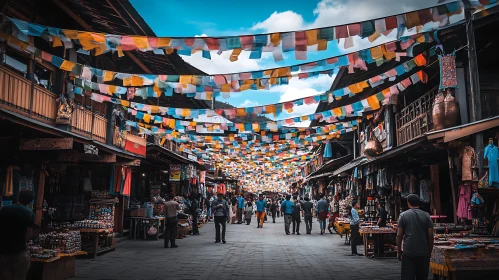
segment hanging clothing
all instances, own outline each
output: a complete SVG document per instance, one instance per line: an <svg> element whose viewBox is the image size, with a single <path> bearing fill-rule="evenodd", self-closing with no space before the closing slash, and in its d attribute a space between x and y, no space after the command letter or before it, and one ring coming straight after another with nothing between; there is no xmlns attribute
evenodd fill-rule
<svg viewBox="0 0 499 280"><path fill-rule="evenodd" d="M489 187L490 187L494 186L499 187L499 172L498 165L499 151L498 147L493 144L489 144L485 149L484 153L484 157L488 159L489 171Z"/></svg>
<svg viewBox="0 0 499 280"><path fill-rule="evenodd" d="M459 198L457 210L457 217L463 219L471 219L471 213L469 210L469 204L471 197L471 187L468 185L461 185L459 189Z"/></svg>
<svg viewBox="0 0 499 280"><path fill-rule="evenodd" d="M420 198L422 202L426 203L430 203L431 201L430 191L431 187L431 181L425 179L420 181Z"/></svg>
<svg viewBox="0 0 499 280"><path fill-rule="evenodd" d="M131 186L132 169L129 167L125 167L125 179L123 187L122 195L125 196L130 196Z"/></svg>
<svg viewBox="0 0 499 280"><path fill-rule="evenodd" d="M462 164L462 181L469 181L474 180L473 175L473 170L475 159L475 151L472 147L468 146L465 146L461 152Z"/></svg>
<svg viewBox="0 0 499 280"><path fill-rule="evenodd" d="M13 194L13 190L14 172L14 168L13 166L9 166L6 170L6 178L5 185L4 196L12 196Z"/></svg>

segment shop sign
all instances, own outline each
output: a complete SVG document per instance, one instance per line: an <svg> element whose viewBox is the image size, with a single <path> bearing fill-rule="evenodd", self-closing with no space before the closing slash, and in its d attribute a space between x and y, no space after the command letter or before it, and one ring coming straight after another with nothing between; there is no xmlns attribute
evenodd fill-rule
<svg viewBox="0 0 499 280"><path fill-rule="evenodd" d="M73 138L36 138L32 139L20 139L19 150L67 150L73 148Z"/></svg>
<svg viewBox="0 0 499 280"><path fill-rule="evenodd" d="M172 181L180 181L181 177L182 165L178 164L170 164L170 173L169 180Z"/></svg>

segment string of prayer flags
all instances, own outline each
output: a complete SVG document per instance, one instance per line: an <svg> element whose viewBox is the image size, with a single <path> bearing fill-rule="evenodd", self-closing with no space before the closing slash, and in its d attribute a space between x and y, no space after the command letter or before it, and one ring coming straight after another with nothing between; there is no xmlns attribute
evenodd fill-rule
<svg viewBox="0 0 499 280"><path fill-rule="evenodd" d="M271 33L255 35L248 35L217 37L160 37L107 34L93 32L70 30L44 26L12 18L7 18L13 25L13 33L21 40L27 41L27 36L38 36L50 41L54 47L63 47L68 48L77 46L94 55L99 55L109 52L117 52L121 57L124 51L138 50L143 51L152 51L157 54L172 53L175 49L181 55L191 55L201 50L203 58L211 59L210 51L220 53L227 51L231 53L228 57L230 61L237 61L242 51L250 51L250 59L260 59L262 52L273 53L275 62L283 59L282 53L294 51L296 59L305 60L309 51L321 51L326 50L329 42L336 42L345 38L345 46L352 47L354 43L353 36L368 38L371 42L396 30L399 36L409 29L437 22L440 28L447 25L451 22L447 18L461 10L461 2L450 2L433 7L394 16L390 16L380 19L335 26L296 31ZM430 32L436 28L428 28ZM315 48L307 48L315 45Z"/></svg>

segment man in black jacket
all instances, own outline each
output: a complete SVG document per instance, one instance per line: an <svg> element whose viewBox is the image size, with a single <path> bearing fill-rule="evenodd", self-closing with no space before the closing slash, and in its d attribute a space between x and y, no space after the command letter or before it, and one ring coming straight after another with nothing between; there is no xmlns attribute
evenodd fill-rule
<svg viewBox="0 0 499 280"><path fill-rule="evenodd" d="M198 197L199 199L199 194L192 194L191 199L191 205L190 209L192 217L192 235L199 235L198 220L198 216L199 202Z"/></svg>
<svg viewBox="0 0 499 280"><path fill-rule="evenodd" d="M273 223L275 223L276 215L279 207L278 206L276 201L274 200L273 200L271 205L270 207L270 211L272 215Z"/></svg>
<svg viewBox="0 0 499 280"><path fill-rule="evenodd" d="M303 211L304 213L304 217L306 228L306 234L311 234L312 226L312 215L313 208L314 206L312 202L310 202L310 198L307 196L306 198L305 196L305 201L302 206Z"/></svg>

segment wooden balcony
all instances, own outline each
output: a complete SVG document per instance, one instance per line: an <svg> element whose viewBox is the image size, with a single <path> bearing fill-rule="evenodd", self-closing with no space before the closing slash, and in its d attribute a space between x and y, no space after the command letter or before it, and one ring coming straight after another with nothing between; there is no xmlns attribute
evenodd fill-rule
<svg viewBox="0 0 499 280"><path fill-rule="evenodd" d="M42 87L37 85L32 85L31 81L23 77L17 73L3 66L0 66L0 107L55 126L55 122L57 114L58 102L56 101L57 95ZM77 105L74 109L70 123L71 130L76 133L103 143L106 143L106 130L107 122L106 118L98 114L94 114L89 110Z"/></svg>
<svg viewBox="0 0 499 280"><path fill-rule="evenodd" d="M73 112L72 117L70 124L73 132L74 132L103 143L106 143L106 133L107 119L100 115L93 113L89 110L82 107L83 106L75 105Z"/></svg>
<svg viewBox="0 0 499 280"><path fill-rule="evenodd" d="M57 108L56 95L53 93L42 87L35 85L33 91L31 90L32 86L32 82L9 69L0 66L0 107L31 117L44 122L53 124L55 120Z"/></svg>
<svg viewBox="0 0 499 280"><path fill-rule="evenodd" d="M434 88L401 110L395 117L396 121L397 139L397 145L402 145L430 131L433 127L432 116L432 107L437 89L438 88Z"/></svg>

